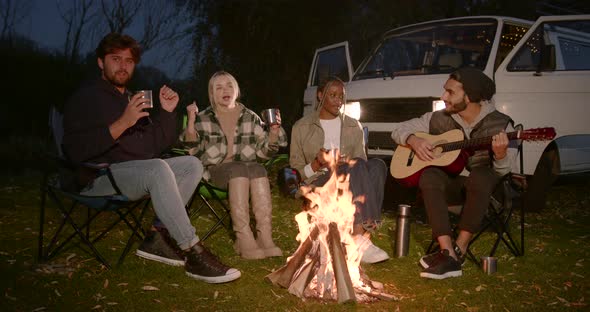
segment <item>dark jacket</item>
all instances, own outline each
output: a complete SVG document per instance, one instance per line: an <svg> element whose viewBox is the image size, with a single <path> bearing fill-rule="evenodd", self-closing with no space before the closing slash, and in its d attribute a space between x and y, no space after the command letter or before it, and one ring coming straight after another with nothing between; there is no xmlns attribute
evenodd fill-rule
<svg viewBox="0 0 590 312"><path fill-rule="evenodd" d="M162 110L158 117L152 117L152 123L145 123L143 118L136 125L126 130L116 141L112 137L108 127L122 115L129 101L129 95L120 93L113 85L102 79L97 79L82 87L70 98L65 107L64 114L64 133L63 144L65 154L72 160L78 162L98 162L115 163L127 161L148 159L157 157L177 139L176 129L176 113Z"/></svg>
<svg viewBox="0 0 590 312"><path fill-rule="evenodd" d="M513 121L508 116L498 111L494 110L486 116L474 126L471 132L471 139L490 137L507 128L508 123ZM465 131L450 115L441 110L433 113L430 121L429 134L438 135L454 129L458 129ZM469 157L466 167L470 172L472 168L480 166L491 167L493 158L492 159L493 152L489 149L479 149L473 151L473 155Z"/></svg>

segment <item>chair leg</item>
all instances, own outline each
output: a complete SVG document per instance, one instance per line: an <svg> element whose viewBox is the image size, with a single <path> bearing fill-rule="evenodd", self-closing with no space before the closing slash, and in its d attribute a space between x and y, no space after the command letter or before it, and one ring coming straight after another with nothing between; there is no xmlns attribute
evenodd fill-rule
<svg viewBox="0 0 590 312"><path fill-rule="evenodd" d="M61 212L64 219L62 223L53 238L52 242L47 250L46 260L50 258L57 254L71 239L77 235L81 240L92 252L96 259L103 263L109 270L111 266L108 262L100 253L93 244L93 242L89 241L85 234L83 232L86 227L94 220L99 213L95 214L88 219L86 221L83 226L78 226L71 216L71 213L76 206L76 202L73 203L69 211L65 209L57 197L54 193L50 193L56 201L57 205ZM50 252L52 245L56 242L58 237L66 222L70 224L74 231L71 235L58 245Z"/></svg>
<svg viewBox="0 0 590 312"><path fill-rule="evenodd" d="M140 212L139 218L136 218L134 214L130 212L130 216L134 219L135 226L130 225L128 224L132 232L126 244L125 248L121 254L117 262L117 266L120 266L127 255L131 249L133 242L134 237L137 237L140 241L144 239L145 234L142 226L142 222L146 212L149 206L150 201L147 199ZM135 210L136 206L134 206L131 210Z"/></svg>
<svg viewBox="0 0 590 312"><path fill-rule="evenodd" d="M41 198L40 215L38 243L38 250L37 261L40 262L43 260L43 251L44 233L45 213L45 209L47 193L47 186L46 188L47 181L47 177L45 176L42 183L41 192Z"/></svg>
<svg viewBox="0 0 590 312"><path fill-rule="evenodd" d="M525 240L524 236L525 226L525 217L524 208L525 210L524 203L524 194L521 194L520 197L520 246L521 256L524 256L525 252Z"/></svg>
<svg viewBox="0 0 590 312"><path fill-rule="evenodd" d="M214 215L217 221L206 233L201 239L205 240L219 228L219 227L224 226L230 232L234 232L230 230L231 228L231 220L229 220L229 209L222 203L220 198L218 201L224 210L225 212L223 215L219 214L212 206L204 196L199 194L203 202L209 209ZM228 221L226 224L226 219Z"/></svg>

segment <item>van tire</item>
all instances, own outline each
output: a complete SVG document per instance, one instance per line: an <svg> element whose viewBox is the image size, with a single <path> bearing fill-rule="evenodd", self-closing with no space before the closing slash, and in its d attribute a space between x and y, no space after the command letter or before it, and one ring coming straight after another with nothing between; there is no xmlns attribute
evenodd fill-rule
<svg viewBox="0 0 590 312"><path fill-rule="evenodd" d="M555 144L551 144L543 153L538 163L534 173L528 184L528 188L524 195L524 207L527 212L541 212L546 206L546 200L548 191L556 180L560 172L559 163L559 154Z"/></svg>

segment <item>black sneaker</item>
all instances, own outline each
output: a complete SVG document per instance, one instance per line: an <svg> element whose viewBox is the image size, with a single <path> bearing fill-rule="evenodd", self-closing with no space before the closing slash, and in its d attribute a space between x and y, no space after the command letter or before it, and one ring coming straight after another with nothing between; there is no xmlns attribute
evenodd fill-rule
<svg viewBox="0 0 590 312"><path fill-rule="evenodd" d="M143 258L174 266L183 266L185 262L182 256L182 250L179 248L171 237L166 229L159 229L151 231L141 244L137 250L136 255Z"/></svg>
<svg viewBox="0 0 590 312"><path fill-rule="evenodd" d="M436 257L436 261L429 267L424 269L420 274L421 277L429 278L434 279L444 279L450 277L457 277L462 275L461 263L449 255L449 251L445 249L441 250L443 251L439 251L440 256Z"/></svg>
<svg viewBox="0 0 590 312"><path fill-rule="evenodd" d="M431 266L436 262L438 257L441 255L439 251L432 253L422 256L419 261L421 266L425 269ZM462 266L464 265L465 261L465 255L463 255L460 248L455 244L453 244L454 246L454 251Z"/></svg>
<svg viewBox="0 0 590 312"><path fill-rule="evenodd" d="M422 256L419 261L420 265L425 269L431 266L435 263L437 262L437 258L441 256L441 255L440 251L438 251Z"/></svg>
<svg viewBox="0 0 590 312"><path fill-rule="evenodd" d="M185 253L186 257L185 266L186 274L190 277L209 283L223 283L233 281L241 276L241 272L237 269L228 267L222 263L209 251L199 242L188 251Z"/></svg>

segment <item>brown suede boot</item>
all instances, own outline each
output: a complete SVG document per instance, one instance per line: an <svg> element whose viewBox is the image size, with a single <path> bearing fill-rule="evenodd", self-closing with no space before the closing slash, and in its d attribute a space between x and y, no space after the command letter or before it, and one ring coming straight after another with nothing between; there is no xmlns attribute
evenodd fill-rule
<svg viewBox="0 0 590 312"><path fill-rule="evenodd" d="M263 251L266 257L275 257L282 256L282 251L274 243L272 239L272 202L269 182L267 177L252 179L250 182L251 197L254 215L256 220L257 238L258 244Z"/></svg>
<svg viewBox="0 0 590 312"><path fill-rule="evenodd" d="M235 251L244 259L261 259L265 258L265 254L262 249L260 249L254 238L250 225L249 198L249 189L250 183L248 178L242 177L230 179L228 188L229 194L229 200L231 213L232 223L236 236L234 247Z"/></svg>

